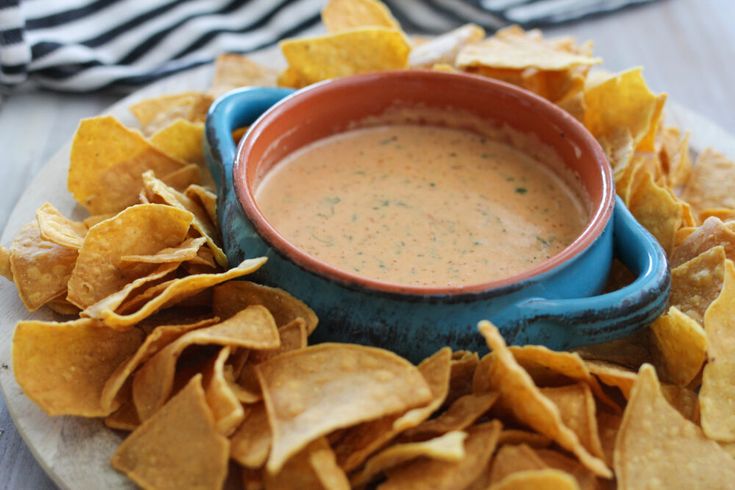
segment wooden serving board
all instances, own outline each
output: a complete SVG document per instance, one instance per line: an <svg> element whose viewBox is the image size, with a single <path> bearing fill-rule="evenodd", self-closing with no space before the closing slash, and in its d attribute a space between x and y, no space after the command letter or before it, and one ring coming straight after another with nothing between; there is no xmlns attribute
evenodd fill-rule
<svg viewBox="0 0 735 490"><path fill-rule="evenodd" d="M46 308L32 314L27 312L10 283L2 281L0 288L0 384L10 413L19 432L39 463L54 482L62 489L94 490L101 489L134 489L134 485L110 466L109 461L122 436L104 426L101 421L70 417L49 417L24 395L14 378L11 359L12 333L17 322L26 319L52 320L53 316ZM0 242L7 246L20 228L33 219L37 208L44 202L51 201L63 214L77 218L84 217L83 211L76 205L65 186L70 145L67 144L51 158L25 191L12 212ZM155 96L192 90L207 90L212 72L212 66L205 66L161 81L144 88L115 104L106 112L116 117L126 124L134 126L136 122L126 108L136 101ZM711 146L735 159L735 138L703 117L669 101L667 119L670 123L691 131L691 146L695 152ZM272 49L257 53L252 56L256 61L279 69L283 62L278 52Z"/></svg>

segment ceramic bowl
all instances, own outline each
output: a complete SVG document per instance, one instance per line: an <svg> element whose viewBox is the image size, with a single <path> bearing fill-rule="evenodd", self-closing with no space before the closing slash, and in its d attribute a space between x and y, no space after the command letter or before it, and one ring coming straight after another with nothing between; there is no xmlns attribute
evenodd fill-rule
<svg viewBox="0 0 735 490"><path fill-rule="evenodd" d="M484 345L476 329L477 321L490 318L510 344L534 343L562 349L617 339L649 324L666 307L670 282L665 255L655 239L637 223L620 200L616 199L610 166L593 136L573 117L549 102L515 86L477 76L414 70L364 75L323 82L297 92L280 88L243 88L224 95L214 103L207 118L205 152L218 187L218 214L225 251L232 265L248 257L267 256L269 260L254 279L286 290L310 304L321 320L313 340L351 342L385 347L417 361L447 344L456 349L483 350ZM526 272L502 280L456 287L414 287L377 281L335 268L296 248L263 217L253 196L257 180L283 157L309 143L341 131L370 116L377 116L396 104L466 112L535 136L555 151L580 180L591 200L591 217L583 233L562 252ZM615 255L637 276L633 283L619 290L601 295ZM231 135L234 129L249 125L249 129L236 148Z"/></svg>

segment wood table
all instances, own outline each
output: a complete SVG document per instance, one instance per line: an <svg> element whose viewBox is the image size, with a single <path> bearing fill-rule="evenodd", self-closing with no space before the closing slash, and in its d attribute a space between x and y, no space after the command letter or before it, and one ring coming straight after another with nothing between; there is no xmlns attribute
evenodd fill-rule
<svg viewBox="0 0 735 490"><path fill-rule="evenodd" d="M735 16L735 3L728 0L662 0L657 3L553 29L546 32L555 35L573 35L582 40L591 39L595 41L596 53L604 58L607 69L618 70L639 65L645 66L645 76L655 91L667 91L671 99L703 115L730 133L735 135L735 98L730 91L735 85L735 27L731 24ZM0 230L4 228L7 218L21 193L43 165L73 134L79 119L97 114L120 98L113 95L65 95L42 92L9 94L0 104L0 211ZM55 487L35 461L14 427L4 403L0 397L0 489L50 489ZM0 280L0 288L13 287L10 283Z"/></svg>

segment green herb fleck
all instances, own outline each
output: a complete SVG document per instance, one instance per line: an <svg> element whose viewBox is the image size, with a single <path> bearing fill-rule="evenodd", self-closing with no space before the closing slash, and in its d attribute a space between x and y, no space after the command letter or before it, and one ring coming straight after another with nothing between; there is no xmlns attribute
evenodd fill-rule
<svg viewBox="0 0 735 490"><path fill-rule="evenodd" d="M515 190L516 193L521 194L525 194L528 192L527 188L523 187L517 187Z"/></svg>

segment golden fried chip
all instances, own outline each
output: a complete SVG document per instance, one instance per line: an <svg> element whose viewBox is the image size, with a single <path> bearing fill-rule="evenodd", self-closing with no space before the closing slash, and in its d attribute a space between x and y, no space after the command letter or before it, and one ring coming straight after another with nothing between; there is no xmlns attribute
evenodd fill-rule
<svg viewBox="0 0 735 490"><path fill-rule="evenodd" d="M541 388L541 392L558 407L563 423L575 433L585 448L592 454L603 460L604 455L599 436L597 424L595 400L588 385L583 383L578 383L573 385L549 388Z"/></svg>
<svg viewBox="0 0 735 490"><path fill-rule="evenodd" d="M477 479L485 468L495 448L501 428L500 422L496 420L492 422L475 426L468 430L468 436L465 442L465 457L457 462L444 461L433 459L421 459L387 470L388 480L380 486L381 490L406 490L430 488L434 490L453 490L457 488L464 488Z"/></svg>
<svg viewBox="0 0 735 490"><path fill-rule="evenodd" d="M619 489L648 488L728 488L735 479L735 461L713 441L708 440L699 428L672 408L662 395L654 368L647 364L641 367L618 433L614 452L615 470Z"/></svg>
<svg viewBox="0 0 735 490"><path fill-rule="evenodd" d="M203 383L205 388L206 398L214 417L216 430L221 434L227 436L233 433L245 418L245 411L224 377L224 365L230 354L230 347L226 346L219 353L205 372Z"/></svg>
<svg viewBox="0 0 735 490"><path fill-rule="evenodd" d="M244 87L267 87L276 86L277 72L271 68L257 63L246 56L233 53L223 53L218 56L215 61L214 77L209 92L215 98L233 89Z"/></svg>
<svg viewBox="0 0 735 490"><path fill-rule="evenodd" d="M699 215L700 220L705 221L709 216L715 217L719 219L724 222L729 221L735 220L735 209L716 208L714 209L706 209L700 212Z"/></svg>
<svg viewBox="0 0 735 490"><path fill-rule="evenodd" d="M706 310L719 294L721 289L724 275L724 266L726 258L724 246L716 246L700 254L696 257L678 266L671 270L671 289L670 304L700 323L703 321Z"/></svg>
<svg viewBox="0 0 735 490"><path fill-rule="evenodd" d="M598 344L588 345L573 350L586 360L604 361L637 370L642 364L650 359L650 353L648 347L648 329L640 329L629 335L619 339Z"/></svg>
<svg viewBox="0 0 735 490"><path fill-rule="evenodd" d="M204 173L201 166L194 163L184 165L179 169L166 175L161 178L163 182L177 190L185 190L188 186L202 182L202 174ZM148 199L142 190L139 194L139 199L140 203L147 203Z"/></svg>
<svg viewBox="0 0 735 490"><path fill-rule="evenodd" d="M328 32L335 33L368 27L382 27L400 31L400 26L387 7L381 2L377 0L329 0L321 13L322 21Z"/></svg>
<svg viewBox="0 0 735 490"><path fill-rule="evenodd" d="M104 420L105 425L110 428L116 430L120 430L128 432L132 432L141 424L136 411L131 399L125 399L117 410L111 414L107 416Z"/></svg>
<svg viewBox="0 0 735 490"><path fill-rule="evenodd" d="M10 252L7 248L0 246L0 276L4 277L8 280L13 281L13 277L11 267L10 256Z"/></svg>
<svg viewBox="0 0 735 490"><path fill-rule="evenodd" d="M505 445L500 448L491 463L490 474L490 483L493 484L501 481L511 474L521 471L544 469L549 468L532 448L524 444L519 445Z"/></svg>
<svg viewBox="0 0 735 490"><path fill-rule="evenodd" d="M704 324L707 339L708 361L704 368L700 393L701 417L701 424L705 434L711 439L724 442L735 442L735 412L733 408L735 401L735 344L735 266L731 260L726 260L723 286L719 296L709 307L705 313Z"/></svg>
<svg viewBox="0 0 735 490"><path fill-rule="evenodd" d="M80 312L80 309L66 300L66 299L62 297L58 297L52 300L45 304L52 311L60 315L78 317Z"/></svg>
<svg viewBox="0 0 735 490"><path fill-rule="evenodd" d="M544 469L542 470L531 470L514 473L496 484L492 485L488 490L579 490L577 483L573 477L563 471L555 469Z"/></svg>
<svg viewBox="0 0 735 490"><path fill-rule="evenodd" d="M227 267L227 259L219 244L219 234L214 223L211 222L206 211L200 207L197 203L185 195L168 186L160 180L155 177L154 173L149 171L144 173L142 177L144 187L149 198L153 202L161 202L176 208L190 212L193 216L192 226L199 234L207 239L207 244L212 251L217 262L222 267Z"/></svg>
<svg viewBox="0 0 735 490"><path fill-rule="evenodd" d="M429 402L432 397L430 388L417 368L391 352L375 348L346 344L323 344L289 352L257 365L256 368L273 433L273 445L267 465L269 472L276 474L288 458L316 439L336 429L346 427L394 413L401 413Z"/></svg>
<svg viewBox="0 0 735 490"><path fill-rule="evenodd" d="M507 444L512 445L517 445L524 444L534 448L541 448L548 447L552 442L549 438L541 434L517 429L504 429L501 433L498 442L498 446L502 446Z"/></svg>
<svg viewBox="0 0 735 490"><path fill-rule="evenodd" d="M173 262L178 263L193 260L198 256L198 251L206 242L206 238L202 237L196 238L188 238L176 246L162 249L154 254L145 254L147 255L136 254L124 255L119 258L122 263L129 263L133 264L138 263L154 264L171 263Z"/></svg>
<svg viewBox="0 0 735 490"><path fill-rule="evenodd" d="M419 364L418 369L428 385L432 395L431 401L427 404L398 415L391 415L372 421L363 423L346 430L336 445L335 450L340 466L349 472L363 464L368 457L402 432L413 427L417 426L430 417L443 403L447 394L450 372L451 353L449 348L443 348Z"/></svg>
<svg viewBox="0 0 735 490"><path fill-rule="evenodd" d="M462 351L456 351L452 353L449 390L443 405L447 406L462 396L472 393L472 386L475 370L479 362L479 357L476 352Z"/></svg>
<svg viewBox="0 0 735 490"><path fill-rule="evenodd" d="M498 393L491 392L482 394L471 394L463 396L458 399L444 412L436 418L428 420L415 427L405 432L405 437L412 439L423 439L446 433L452 431L462 430L468 427L490 410L498 398Z"/></svg>
<svg viewBox="0 0 735 490"><path fill-rule="evenodd" d="M203 151L204 126L203 122L198 122L194 123L184 119L177 119L167 126L160 129L153 134L150 139L151 144L159 150L176 159L183 162L187 162L203 166L205 163Z"/></svg>
<svg viewBox="0 0 735 490"><path fill-rule="evenodd" d="M278 75L277 82L278 86L282 87L297 88L302 88L309 84L307 82L304 78L302 74L292 67L288 67Z"/></svg>
<svg viewBox="0 0 735 490"><path fill-rule="evenodd" d="M138 194L142 185L141 173L151 169L160 175L166 175L180 169L183 163L163 153L154 147L137 132L127 128L111 116L101 116L82 120L72 142L68 180L68 188L76 200L92 214L115 213L137 202Z"/></svg>
<svg viewBox="0 0 735 490"><path fill-rule="evenodd" d="M144 364L160 350L189 331L205 327L218 322L217 317L183 325L166 325L158 326L148 335L132 357L120 364L110 375L105 384L100 397L100 404L103 409L110 410L121 400L119 398L126 383L134 371Z"/></svg>
<svg viewBox="0 0 735 490"><path fill-rule="evenodd" d="M192 275L166 282L151 288L141 295L146 303L139 305L137 301L134 309L121 307L121 314L109 309L101 311L98 317L108 325L114 328L124 328L136 324L166 307L182 301L218 284L247 275L257 270L267 261L266 257L244 260L240 265L222 273Z"/></svg>
<svg viewBox="0 0 735 490"><path fill-rule="evenodd" d="M662 384L661 389L662 393L671 406L677 410L681 415L690 420L696 424L700 423L700 416L698 395L693 391L686 387L669 384Z"/></svg>
<svg viewBox="0 0 735 490"><path fill-rule="evenodd" d="M595 475L577 461L568 457L553 449L538 449L535 454L550 468L562 471L574 477L581 490L600 490L600 486Z"/></svg>
<svg viewBox="0 0 735 490"><path fill-rule="evenodd" d="M495 69L508 69L517 70L529 68L545 71L560 71L583 65L588 66L598 64L603 60L560 48L552 41L545 40L536 35L534 31L527 33L516 27L499 31L496 35L481 42L465 46L459 53L456 59L456 65L462 68L478 67L487 67Z"/></svg>
<svg viewBox="0 0 735 490"><path fill-rule="evenodd" d="M280 46L291 70L296 73L300 83L308 85L322 80L358 74L406 68L410 49L405 37L400 31L384 28L370 27L317 37L294 39L282 41Z"/></svg>
<svg viewBox="0 0 735 490"><path fill-rule="evenodd" d="M622 130L627 129L633 139L635 148L644 151L649 151L653 150L652 140L660 117L665 95L657 95L651 92L644 79L640 68L634 68L621 73L585 89L585 103L587 108L585 115L584 124L598 139L603 141L612 139Z"/></svg>
<svg viewBox="0 0 735 490"><path fill-rule="evenodd" d="M467 24L453 30L433 38L426 42L414 47L411 51L409 58L409 66L412 68L432 68L435 70L456 71L453 66L458 53L467 45L481 41L485 36L485 32L483 28L475 24Z"/></svg>
<svg viewBox="0 0 735 490"><path fill-rule="evenodd" d="M308 335L306 327L306 322L300 317L278 328L280 340L280 347L274 350L262 351L255 351L251 353L247 361L250 364L255 365L287 352L304 348L308 345Z"/></svg>
<svg viewBox="0 0 735 490"><path fill-rule="evenodd" d="M707 147L698 157L682 194L683 199L690 203L698 211L713 208L735 208L735 198L732 194L729 184L735 177L735 163L724 155Z"/></svg>
<svg viewBox="0 0 735 490"><path fill-rule="evenodd" d="M265 463L268 457L272 438L266 410L263 403L257 403L251 406L251 409L240 426L231 437L231 458L246 468L255 469L261 468Z"/></svg>
<svg viewBox="0 0 735 490"><path fill-rule="evenodd" d="M231 318L211 326L194 330L186 333L167 345L147 361L135 374L133 382L133 399L140 418L144 421L151 417L166 401L172 393L177 360L186 348L193 345L216 345L238 347L253 349L273 349L279 347L279 337L273 318L265 308L258 306L251 306Z"/></svg>
<svg viewBox="0 0 735 490"><path fill-rule="evenodd" d="M68 284L68 300L81 308L89 306L124 287L128 283L153 271L155 265L128 275L121 265L121 257L129 255L147 255L154 254L165 248L174 247L186 239L192 219L191 213L167 206L154 204L143 204L127 208L113 218L101 222L90 229L79 252L79 256Z"/></svg>
<svg viewBox="0 0 735 490"><path fill-rule="evenodd" d="M217 224L217 195L206 188L198 185L190 185L185 191L185 195L199 204L201 208L205 210L212 223Z"/></svg>
<svg viewBox="0 0 735 490"><path fill-rule="evenodd" d="M223 318L227 318L245 307L256 304L264 305L273 315L278 325L283 326L300 317L304 319L309 334L315 329L318 323L318 319L314 311L305 304L282 289L265 286L246 281L233 281L214 288L213 303L213 310L215 314Z"/></svg>
<svg viewBox="0 0 735 490"><path fill-rule="evenodd" d="M85 236L87 232L87 228L83 223L74 221L66 217L57 209L48 202L42 205L36 212L36 218L40 233L43 239L64 247L75 249L80 249Z"/></svg>
<svg viewBox="0 0 735 490"><path fill-rule="evenodd" d="M670 267L675 268L712 248L720 245L724 247L725 255L731 259L735 259L735 232L718 218L714 217L709 217L693 232L686 238L672 251L670 259Z"/></svg>
<svg viewBox="0 0 735 490"><path fill-rule="evenodd" d="M269 490L289 490L293 489L314 490L350 490L349 482L344 472L336 463L333 452L325 438L319 438L289 459L277 474L265 474L265 487Z"/></svg>
<svg viewBox="0 0 735 490"><path fill-rule="evenodd" d="M637 378L637 374L633 371L621 366L603 361L590 360L586 362L589 371L605 385L617 387L622 393L625 398L628 399L633 386Z"/></svg>
<svg viewBox="0 0 735 490"><path fill-rule="evenodd" d="M13 366L16 379L26 395L42 408L48 415L75 415L88 417L105 416L117 409L119 404L113 403L104 408L100 401L104 385L117 366L133 354L143 341L144 334L138 329L121 332L110 329L95 320L82 319L64 323L32 321L18 322L13 338Z"/></svg>
<svg viewBox="0 0 735 490"><path fill-rule="evenodd" d="M169 125L177 119L183 119L192 122L205 122L207 111L213 100L211 96L203 93L193 92L186 92L178 94L168 95L143 100L134 104L129 108L142 127L144 133L149 135Z"/></svg>
<svg viewBox="0 0 735 490"><path fill-rule="evenodd" d="M33 222L25 225L15 237L10 247L9 256L10 276L16 284L19 297L29 311L34 311L55 298L62 296L67 289L67 285L78 258L77 250L58 245L42 238L37 223Z"/></svg>
<svg viewBox="0 0 735 490"><path fill-rule="evenodd" d="M656 364L662 374L662 378L680 386L686 386L698 375L707 358L707 340L704 329L699 323L672 306L665 315L658 318L651 326L651 336Z"/></svg>
<svg viewBox="0 0 735 490"><path fill-rule="evenodd" d="M575 454L585 466L601 477L610 478L612 474L603 461L589 453L581 443L575 433L563 423L559 409L537 388L532 379L517 362L511 353L497 329L487 321L479 323L479 329L492 351L493 362L489 366L481 364L477 369L488 368L489 388L500 393L498 402L501 407L513 414L516 419L552 439L565 449Z"/></svg>
<svg viewBox="0 0 735 490"><path fill-rule="evenodd" d="M596 415L600 439L605 456L605 460L608 465L613 466L613 454L615 446L615 442L620 425L622 421L622 416L602 409L597 411Z"/></svg>
<svg viewBox="0 0 735 490"><path fill-rule="evenodd" d="M421 442L396 444L387 448L369 459L361 471L351 478L352 487L360 487L370 482L374 477L388 469L418 458L426 458L448 462L459 462L466 457L464 443L468 433L458 431L452 431L435 438Z"/></svg>
<svg viewBox="0 0 735 490"><path fill-rule="evenodd" d="M658 185L653 179L651 173L645 172L642 177L640 184L631 197L628 207L638 222L646 228L658 241L668 254L672 251L676 232L683 224L683 208L681 203L670 189Z"/></svg>
<svg viewBox="0 0 735 490"><path fill-rule="evenodd" d="M691 160L689 154L689 133L685 133L682 137L680 130L674 127L666 127L661 130L661 146L659 153L663 168L667 176L667 182L670 187L678 187L686 183L692 169Z"/></svg>
<svg viewBox="0 0 735 490"><path fill-rule="evenodd" d="M195 375L184 388L150 419L144 422L125 440L118 447L111 461L113 467L122 472L143 488L170 489L193 488L216 490L222 488L227 474L229 451L228 441L215 430L213 416L207 404L201 381L201 375Z"/></svg>

